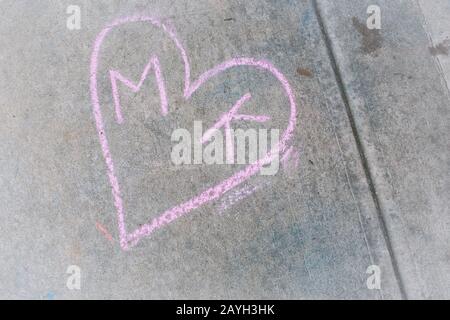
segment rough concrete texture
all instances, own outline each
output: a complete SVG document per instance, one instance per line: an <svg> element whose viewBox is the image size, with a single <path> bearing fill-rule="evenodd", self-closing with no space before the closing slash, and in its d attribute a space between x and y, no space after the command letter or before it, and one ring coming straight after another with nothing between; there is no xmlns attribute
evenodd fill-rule
<svg viewBox="0 0 450 320"><path fill-rule="evenodd" d="M382 27L380 31L380 45L375 54L366 54L361 48L365 40L351 21L366 21L366 8L374 1L331 1L319 0L318 4L342 78L356 129L380 206L380 211L387 228L387 232L393 248L394 261L397 265L406 296L410 298L437 298L450 297L450 252L447 244L450 239L449 193L450 183L449 174L450 126L448 90L443 72L434 59L440 49L430 50L434 44L429 41L428 32L423 23L423 12L416 1L375 1L382 9ZM433 19L429 8L438 2L426 4L428 20L439 26L439 19ZM441 1L441 7L448 18L449 8L443 6ZM450 75L448 68L445 76Z"/></svg>
<svg viewBox="0 0 450 320"><path fill-rule="evenodd" d="M410 1L378 1L383 11L383 27L376 36L364 30L366 1L229 1L81 1L81 30L68 30L66 8L74 1L0 1L0 115L4 122L0 128L0 297L38 299L123 298L275 298L395 299L409 297L449 297L448 138L448 96L442 70L438 70L435 53L423 25L421 7ZM298 114L292 144L299 152L298 168L291 164L274 176L256 175L221 197L196 209L151 234L126 252L120 248L117 214L93 114L89 84L92 47L99 32L115 19L138 14L155 17L175 31L189 57L192 79L221 63L237 56L271 61L286 77L297 100ZM252 92L252 101L245 105L249 114L267 114L272 118L267 124L238 124L242 127L285 129L289 115L289 101L275 78L253 68L234 68L212 79L187 100L183 98L184 68L177 48L160 29L140 22L114 29L105 40L100 51L98 87L105 125L124 202L127 229L131 230L235 173L241 166L174 166L170 161L171 134L176 127L192 130L194 120L200 120L209 127L246 92ZM138 79L151 54L158 55L167 88L170 114L162 118L155 78L150 76L139 93L120 87L124 124L116 124L108 70L117 69L131 79ZM369 290L366 284L368 266L377 264L381 269L381 290ZM81 290L70 290L66 285L69 265L81 267Z"/></svg>

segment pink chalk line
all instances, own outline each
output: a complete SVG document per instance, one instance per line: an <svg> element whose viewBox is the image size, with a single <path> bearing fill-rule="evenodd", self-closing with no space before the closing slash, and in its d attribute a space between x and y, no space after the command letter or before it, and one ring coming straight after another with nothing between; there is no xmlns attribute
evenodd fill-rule
<svg viewBox="0 0 450 320"><path fill-rule="evenodd" d="M201 140L202 144L206 142L211 138L215 131L221 128L221 127L225 127L226 145L226 158L228 163L232 163L234 158L234 144L231 132L231 127L230 122L234 120L243 120L248 121L265 122L271 118L267 116L255 116L251 115L237 114L237 112L244 103L251 98L251 94L247 93L238 100L233 107L218 120L211 128L206 131Z"/></svg>
<svg viewBox="0 0 450 320"><path fill-rule="evenodd" d="M117 84L117 80L121 81L124 84L128 87L135 93L139 91L149 72L152 66L153 67L158 87L160 93L161 107L162 114L165 116L168 112L168 105L165 87L164 82L161 71L159 60L156 56L152 56L149 61L145 67L140 79L139 83L136 85L130 80L126 78L119 72L115 70L110 70L110 77L114 102L115 104L116 120L120 125L123 121L123 118L119 95Z"/></svg>
<svg viewBox="0 0 450 320"><path fill-rule="evenodd" d="M111 186L114 203L117 213L120 242L122 249L126 250L137 244L140 239L149 235L154 231L195 209L213 200L217 199L230 190L239 185L260 171L261 167L271 162L276 154L284 152L293 134L296 123L296 104L293 92L285 76L274 66L269 61L250 58L235 58L222 63L200 75L197 80L191 82L190 75L190 66L187 53L173 30L153 17L139 16L120 18L103 29L96 38L91 56L90 71L90 90L94 116L101 147L107 168L107 172ZM97 82L98 62L102 43L111 30L122 25L137 22L145 22L163 30L174 43L180 52L185 71L184 99L188 99L205 83L217 75L231 68L243 66L250 66L269 73L279 81L289 101L290 109L289 122L278 144L263 157L256 162L239 171L230 177L187 201L167 210L147 223L130 233L126 231L124 206L118 179L115 173L114 165L105 130L98 93ZM137 85L124 77L116 71L110 72L117 122L121 123L123 119L117 88L117 79L134 91L139 90L149 71L153 66L161 99L161 109L164 116L168 111L168 106L163 79L158 60L153 55L145 68ZM262 122L265 118L259 118Z"/></svg>
<svg viewBox="0 0 450 320"><path fill-rule="evenodd" d="M280 159L282 164L283 170L288 173L294 169L298 168L299 164L299 153L297 149L295 147L291 146L285 151L284 155Z"/></svg>
<svg viewBox="0 0 450 320"><path fill-rule="evenodd" d="M221 201L221 204L219 208L218 213L221 214L228 209L240 201L248 197L269 183L263 183L265 184L251 185L247 185L240 188L231 193L228 193L226 197Z"/></svg>

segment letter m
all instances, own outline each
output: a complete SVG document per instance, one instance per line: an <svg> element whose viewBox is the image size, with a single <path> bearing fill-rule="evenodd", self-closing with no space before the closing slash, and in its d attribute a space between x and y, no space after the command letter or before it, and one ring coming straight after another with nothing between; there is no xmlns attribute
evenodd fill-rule
<svg viewBox="0 0 450 320"><path fill-rule="evenodd" d="M119 124L123 122L123 118L117 81L121 82L129 88L135 93L140 90L151 69L153 69L158 87L160 95L161 107L161 111L164 116L168 114L168 104L164 82L163 76L162 75L159 61L156 56L151 56L148 62L145 67L140 79L138 83L136 84L122 75L119 71L114 70L110 70L110 76L112 91L115 107L116 120Z"/></svg>

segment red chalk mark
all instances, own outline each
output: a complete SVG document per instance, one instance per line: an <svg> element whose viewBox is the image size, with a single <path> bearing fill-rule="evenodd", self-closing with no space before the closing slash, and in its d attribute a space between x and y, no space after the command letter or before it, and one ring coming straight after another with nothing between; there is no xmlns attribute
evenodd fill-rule
<svg viewBox="0 0 450 320"><path fill-rule="evenodd" d="M96 227L112 244L114 241L114 240L110 233L108 231L103 225L98 222L96 222Z"/></svg>
<svg viewBox="0 0 450 320"><path fill-rule="evenodd" d="M199 207L211 201L219 198L228 191L236 187L260 171L263 166L271 162L277 154L284 153L293 134L296 123L297 110L294 94L285 76L273 65L268 61L251 58L235 58L222 63L200 75L198 79L191 83L190 66L187 53L173 30L158 20L147 16L134 16L122 18L109 25L100 32L95 41L91 57L90 72L90 89L95 121L104 159L107 167L107 171L117 212L119 234L121 248L126 250L137 244L140 239L149 235L154 231ZM113 161L105 131L104 123L98 94L97 83L98 63L101 46L105 38L112 29L125 24L136 22L145 22L162 29L171 39L179 50L184 64L185 74L184 99L188 100L202 85L215 76L231 68L244 66L251 67L267 72L278 80L284 90L289 102L290 112L288 125L277 145L261 159L214 186L185 202L177 205L130 233L126 229L123 202L118 179L115 172ZM160 92L162 113L165 114L166 99L162 84L162 77L155 59L151 61L154 68ZM133 89L138 88L146 75L147 66L140 82L137 86L124 78L119 79ZM123 120L120 105L116 104L116 116L119 123ZM115 73L113 79L118 78L118 73Z"/></svg>

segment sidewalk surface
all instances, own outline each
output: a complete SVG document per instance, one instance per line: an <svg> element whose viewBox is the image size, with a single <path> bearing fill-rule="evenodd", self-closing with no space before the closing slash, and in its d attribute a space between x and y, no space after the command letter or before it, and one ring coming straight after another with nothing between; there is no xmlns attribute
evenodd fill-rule
<svg viewBox="0 0 450 320"><path fill-rule="evenodd" d="M445 0L263 0L81 1L49 0L27 1L5 0L0 2L0 155L0 298L54 299L135 298L158 299L408 299L450 298L450 113L450 2ZM250 174L253 165L173 165L171 135L178 127L193 132L194 121L202 121L204 132L246 94L252 95L239 110L240 114L271 117L266 121L232 121L233 128L279 129L283 145L279 171L274 175ZM368 6L380 7L381 29L367 28ZM80 29L72 27L73 5L80 7ZM119 124L116 101L120 100L123 122ZM80 288L72 279L81 274Z"/></svg>

